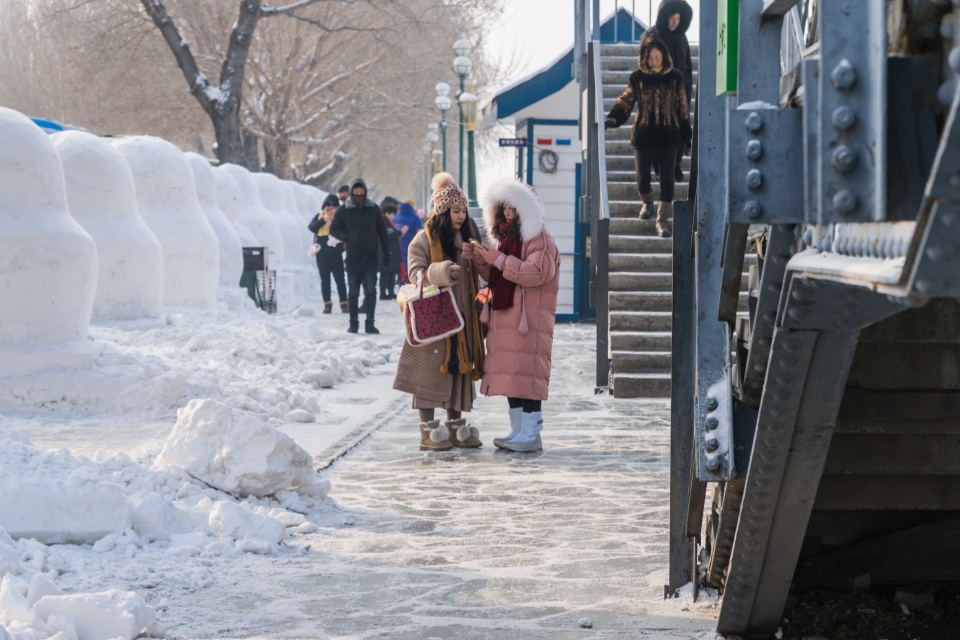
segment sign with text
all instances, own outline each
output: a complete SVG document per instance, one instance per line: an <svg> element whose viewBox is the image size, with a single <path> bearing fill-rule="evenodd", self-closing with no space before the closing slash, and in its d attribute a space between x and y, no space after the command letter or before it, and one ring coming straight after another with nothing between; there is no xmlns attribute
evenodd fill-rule
<svg viewBox="0 0 960 640"><path fill-rule="evenodd" d="M523 147L527 146L527 138L499 138L499 147Z"/></svg>

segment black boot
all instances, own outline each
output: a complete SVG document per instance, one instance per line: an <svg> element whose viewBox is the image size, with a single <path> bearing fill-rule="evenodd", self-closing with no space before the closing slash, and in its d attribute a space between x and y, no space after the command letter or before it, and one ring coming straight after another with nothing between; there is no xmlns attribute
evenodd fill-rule
<svg viewBox="0 0 960 640"><path fill-rule="evenodd" d="M373 322L369 321L365 323L365 334L380 334L379 330L375 327Z"/></svg>

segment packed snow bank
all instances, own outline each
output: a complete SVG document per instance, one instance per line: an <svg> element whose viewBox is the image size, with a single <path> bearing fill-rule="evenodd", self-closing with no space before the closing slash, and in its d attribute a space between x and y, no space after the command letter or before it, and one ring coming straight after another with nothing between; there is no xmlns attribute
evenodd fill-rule
<svg viewBox="0 0 960 640"><path fill-rule="evenodd" d="M241 199L239 214L234 224L241 225L247 229L260 241L260 245L268 248L269 263L267 268L278 271L282 269L285 261L284 244L281 228L274 217L264 206L261 200L259 191L254 181L253 174L245 168L235 164L227 163L218 167L218 171L226 172L236 183L240 189Z"/></svg>
<svg viewBox="0 0 960 640"><path fill-rule="evenodd" d="M225 171L213 169L217 190L217 204L227 219L238 233L242 247L257 247L263 245L249 229L238 223L242 202L240 189L236 181Z"/></svg>
<svg viewBox="0 0 960 640"><path fill-rule="evenodd" d="M164 305L214 307L217 297L219 274L219 244L215 233L200 207L190 166L179 149L167 141L152 136L137 136L119 139L112 144L126 159L134 178L139 209L144 221L155 234L163 249L164 267Z"/></svg>
<svg viewBox="0 0 960 640"><path fill-rule="evenodd" d="M56 367L85 368L92 363L92 355L86 340L96 288L98 264L95 242L73 219L68 212L63 173L56 150L46 134L23 114L0 107L0 210L0 289L4 298L0 308L0 376L16 376Z"/></svg>
<svg viewBox="0 0 960 640"><path fill-rule="evenodd" d="M319 478L313 469L311 455L289 437L250 415L211 400L193 400L178 412L178 420L156 462L157 465L177 465L199 480L230 494L241 496L269 496L292 488L315 497L324 498L329 491L329 482Z"/></svg>
<svg viewBox="0 0 960 640"><path fill-rule="evenodd" d="M63 131L50 136L59 154L65 177L68 202L72 216L91 236L96 243L99 265L99 271L92 315L94 321L108 319L128 320L140 318L158 318L162 310L163 294L163 252L159 241L140 216L132 173L124 157L108 142L89 133L78 131Z"/></svg>

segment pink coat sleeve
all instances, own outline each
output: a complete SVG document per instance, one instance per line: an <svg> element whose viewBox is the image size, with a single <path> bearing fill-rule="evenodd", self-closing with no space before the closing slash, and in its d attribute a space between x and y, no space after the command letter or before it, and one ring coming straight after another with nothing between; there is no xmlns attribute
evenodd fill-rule
<svg viewBox="0 0 960 640"><path fill-rule="evenodd" d="M526 288L536 288L552 280L557 270L557 250L555 244L546 242L543 235L531 241L536 243L524 260L513 256L507 256L503 269L503 277Z"/></svg>

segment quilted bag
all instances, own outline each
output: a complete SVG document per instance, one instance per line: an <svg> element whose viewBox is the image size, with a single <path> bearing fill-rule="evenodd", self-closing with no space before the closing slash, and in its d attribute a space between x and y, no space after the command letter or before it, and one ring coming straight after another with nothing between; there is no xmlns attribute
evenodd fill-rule
<svg viewBox="0 0 960 640"><path fill-rule="evenodd" d="M407 341L414 347L439 341L457 333L464 328L464 320L456 304L453 292L450 288L424 287L421 278L417 295L406 300L404 312Z"/></svg>

